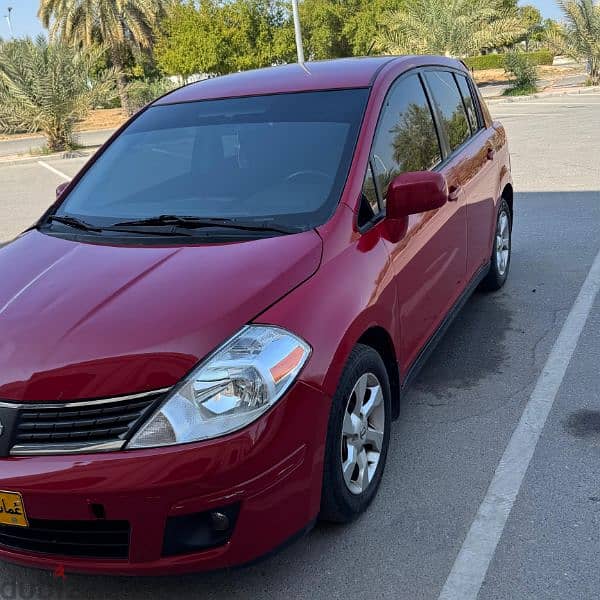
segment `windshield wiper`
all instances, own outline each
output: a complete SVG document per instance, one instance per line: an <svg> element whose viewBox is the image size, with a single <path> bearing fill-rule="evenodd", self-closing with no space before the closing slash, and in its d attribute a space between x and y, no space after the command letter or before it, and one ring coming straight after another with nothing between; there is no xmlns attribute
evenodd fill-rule
<svg viewBox="0 0 600 600"><path fill-rule="evenodd" d="M95 226L91 225L84 221L75 217L67 215L58 215L54 214L47 217L47 221L50 222L55 221L68 226L86 231L100 232L103 230Z"/></svg>
<svg viewBox="0 0 600 600"><path fill-rule="evenodd" d="M267 223L259 221L243 221L235 219L186 216L164 214L153 217L143 219L121 222L113 224L111 228L138 226L171 226L194 229L194 228L215 227L231 228L240 230L255 231L268 231L287 234L292 233L297 233L303 231L302 229Z"/></svg>

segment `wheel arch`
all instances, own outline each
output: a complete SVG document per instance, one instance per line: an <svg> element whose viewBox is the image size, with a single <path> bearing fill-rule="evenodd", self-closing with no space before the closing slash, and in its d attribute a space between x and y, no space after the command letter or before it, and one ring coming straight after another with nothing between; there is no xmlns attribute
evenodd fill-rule
<svg viewBox="0 0 600 600"><path fill-rule="evenodd" d="M513 197L513 186L509 183L504 186L501 197L505 199L509 207L510 211L510 217L511 229L514 220Z"/></svg>
<svg viewBox="0 0 600 600"><path fill-rule="evenodd" d="M400 376L395 348L391 336L387 330L380 326L372 326L363 333L356 342L373 348L381 357L385 365L388 375L390 383L392 411L392 419L398 418L400 410L400 393L401 389L400 380Z"/></svg>

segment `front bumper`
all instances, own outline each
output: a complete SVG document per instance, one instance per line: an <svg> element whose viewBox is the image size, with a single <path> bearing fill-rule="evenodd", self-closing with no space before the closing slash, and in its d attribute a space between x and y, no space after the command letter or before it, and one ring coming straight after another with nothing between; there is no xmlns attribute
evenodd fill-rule
<svg viewBox="0 0 600 600"><path fill-rule="evenodd" d="M249 562L274 549L303 529L315 518L319 510L324 450L330 399L313 387L297 382L283 399L263 417L239 432L214 440L168 448L70 456L49 456L0 459L0 489L21 493L29 521L96 521L102 519L129 523L129 546L126 559L78 557L26 550L0 545L0 558L24 565L50 569L63 567L65 571L131 575L170 574L217 569ZM166 556L164 551L165 525L170 517L201 513L233 505L240 507L230 540L209 549Z"/></svg>

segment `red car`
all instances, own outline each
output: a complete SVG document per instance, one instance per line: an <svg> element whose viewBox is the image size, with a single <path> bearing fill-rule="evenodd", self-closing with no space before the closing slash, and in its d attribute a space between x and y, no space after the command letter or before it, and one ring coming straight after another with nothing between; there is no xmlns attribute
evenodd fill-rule
<svg viewBox="0 0 600 600"><path fill-rule="evenodd" d="M457 311L476 288L497 289L505 283L510 263L513 193L505 130L491 118L464 64L444 57L404 57L349 59L277 67L218 78L187 86L160 98L125 124L65 189L40 221L0 251L0 558L20 564L71 571L119 574L172 574L248 563L307 530L318 518L345 523L364 511L378 491L388 451L391 421L398 417L404 391Z"/></svg>

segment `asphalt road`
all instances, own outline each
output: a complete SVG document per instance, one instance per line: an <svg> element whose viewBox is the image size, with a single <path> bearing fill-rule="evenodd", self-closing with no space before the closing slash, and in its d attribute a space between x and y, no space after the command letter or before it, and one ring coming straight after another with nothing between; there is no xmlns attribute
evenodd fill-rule
<svg viewBox="0 0 600 600"><path fill-rule="evenodd" d="M348 527L320 526L282 552L254 566L231 571L173 578L130 579L68 575L64 581L47 573L0 564L0 598L200 598L204 599L383 598L410 600L438 599L456 560L464 574L451 598L470 599L459 591L466 580L476 579L476 569L486 551L491 559L477 598L483 600L597 599L600 593L600 481L597 477L600 452L600 297L588 294L592 310L571 309L581 289L596 291L600 278L586 278L600 248L600 96L579 96L493 104L492 111L508 128L517 196L513 262L508 283L499 294L474 294L431 357L406 399L400 420L393 425L392 446L381 491L368 513ZM9 238L33 220L53 199L53 190L62 177L38 163L0 167L0 240ZM494 540L493 514L476 522L476 546L465 540L490 485L509 442L522 432L531 441L532 461L517 457L527 468L513 504L509 497L490 498L509 515L497 544ZM542 395L550 410L538 441L519 420L540 384L555 377L558 393ZM563 347L574 322L583 330L571 356ZM52 162L50 166L68 175L75 173L83 159ZM566 368L563 379L545 365L551 352ZM457 561L463 542L472 554Z"/></svg>

